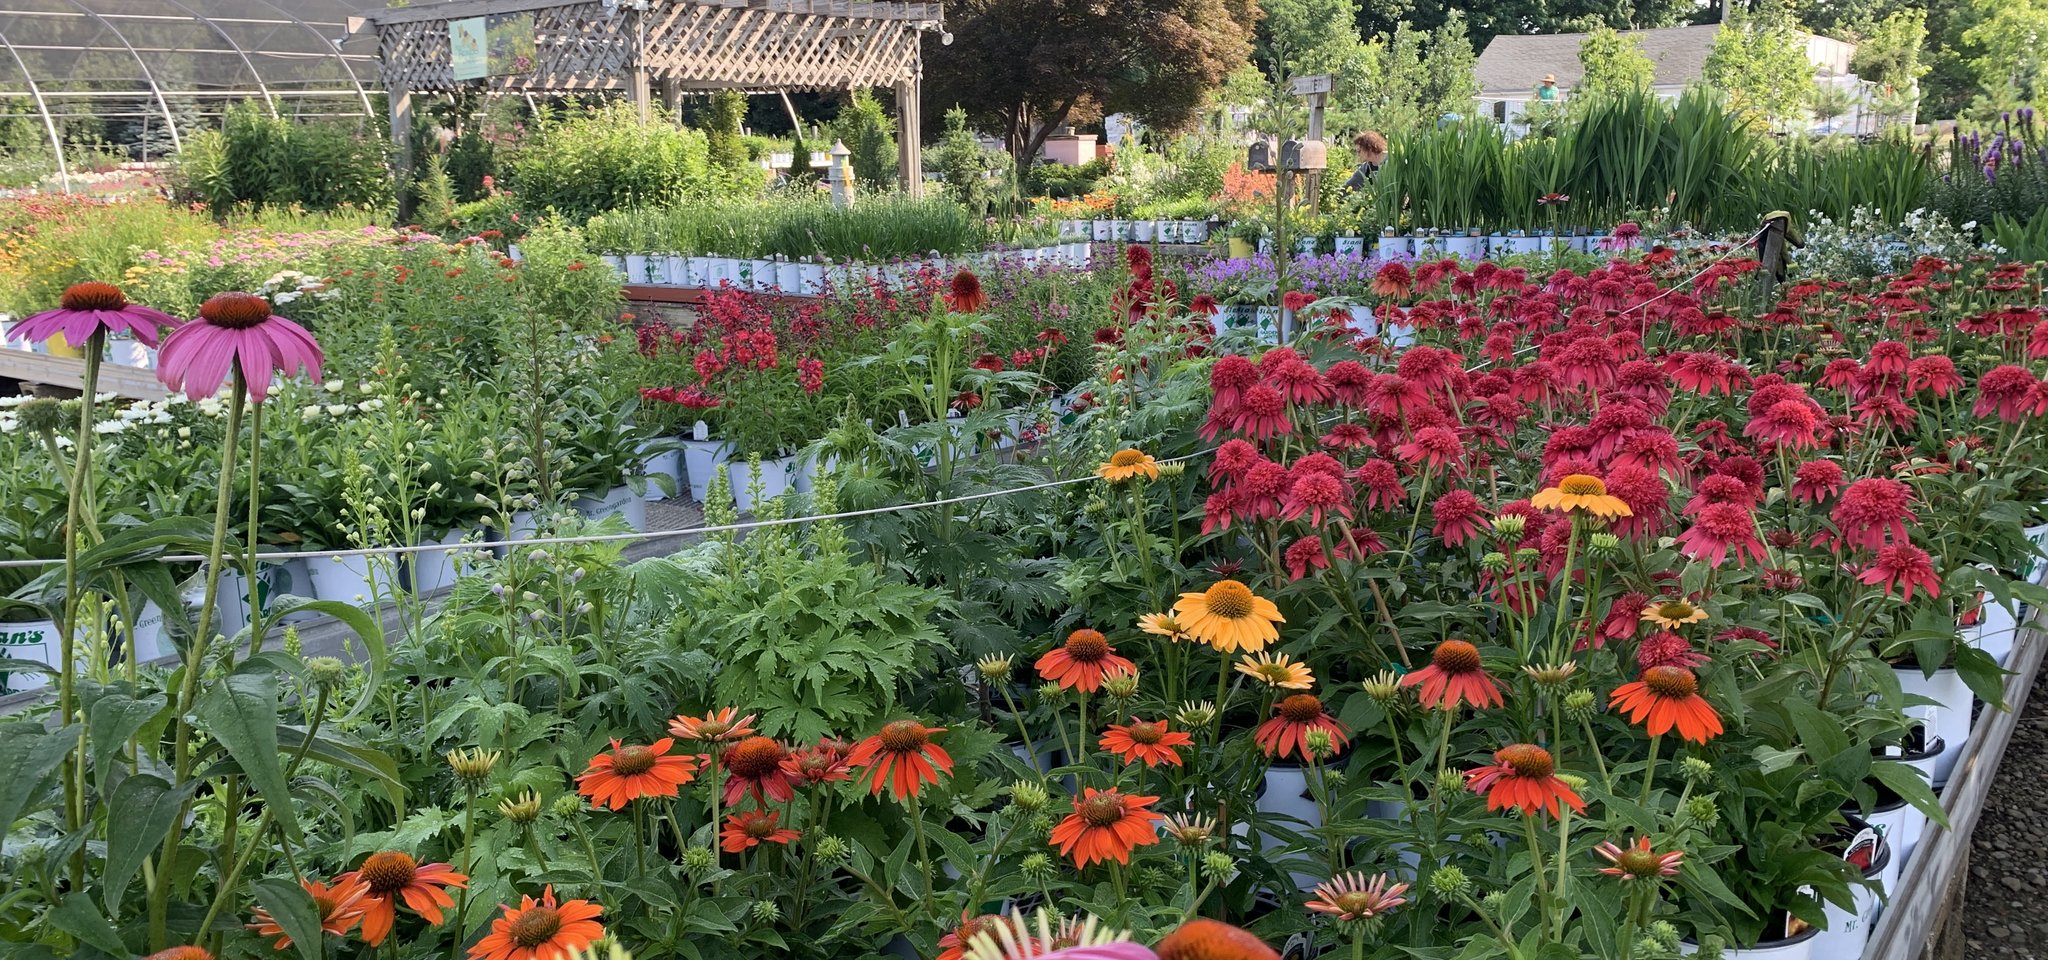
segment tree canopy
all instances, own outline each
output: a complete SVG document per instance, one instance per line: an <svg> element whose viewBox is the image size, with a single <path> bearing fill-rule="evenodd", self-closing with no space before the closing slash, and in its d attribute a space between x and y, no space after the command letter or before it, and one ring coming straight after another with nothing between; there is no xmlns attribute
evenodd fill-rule
<svg viewBox="0 0 2048 960"><path fill-rule="evenodd" d="M1036 154L1050 132L1065 122L1116 112L1128 113L1155 131L1184 128L1199 115L1211 92L1249 55L1256 9L1249 0L960 0L947 6L952 45L926 46L927 103L961 107L975 126L1001 132L1006 146L1020 167Z"/></svg>
<svg viewBox="0 0 2048 960"><path fill-rule="evenodd" d="M1643 51L1639 41L1603 24L1587 33L1580 46L1579 55L1583 76L1573 91L1574 97L1647 89L1654 82L1655 65Z"/></svg>

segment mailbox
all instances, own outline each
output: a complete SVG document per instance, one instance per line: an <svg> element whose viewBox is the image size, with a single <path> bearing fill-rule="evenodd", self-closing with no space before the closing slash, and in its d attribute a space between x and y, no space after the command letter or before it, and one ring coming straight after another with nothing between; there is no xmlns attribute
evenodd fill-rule
<svg viewBox="0 0 2048 960"><path fill-rule="evenodd" d="M1254 171L1267 172L1274 170L1274 150L1270 141L1260 140L1250 144L1248 149L1246 165L1248 170Z"/></svg>
<svg viewBox="0 0 2048 960"><path fill-rule="evenodd" d="M1321 140L1298 140L1290 139L1280 146L1280 163L1284 169L1292 171L1319 171L1327 168L1327 147Z"/></svg>

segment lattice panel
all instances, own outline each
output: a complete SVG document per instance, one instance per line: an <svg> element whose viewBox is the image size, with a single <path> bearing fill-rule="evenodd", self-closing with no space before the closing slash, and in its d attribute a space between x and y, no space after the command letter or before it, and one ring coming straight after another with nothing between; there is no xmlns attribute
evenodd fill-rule
<svg viewBox="0 0 2048 960"><path fill-rule="evenodd" d="M503 89L541 91L569 91L623 88L633 70L631 11L608 12L601 3L589 2L535 9L536 69L531 75L494 77L481 81L454 81L447 20L430 20L379 25L380 50L387 86L402 83L416 91L448 90L464 84L486 83Z"/></svg>
<svg viewBox="0 0 2048 960"><path fill-rule="evenodd" d="M890 85L919 75L918 29L943 22L943 5L936 3L857 2L853 0L657 0L638 14L625 2L609 8L596 1L537 7L520 3L535 14L537 69L532 75L483 80L504 90L571 91L629 87L634 69L634 16L644 23L644 65L652 80L671 80L688 89L837 89ZM459 1L436 6L437 19L377 22L385 82L419 91L449 90L458 86L452 75L447 21L506 9L499 5ZM393 10L417 16L417 7Z"/></svg>

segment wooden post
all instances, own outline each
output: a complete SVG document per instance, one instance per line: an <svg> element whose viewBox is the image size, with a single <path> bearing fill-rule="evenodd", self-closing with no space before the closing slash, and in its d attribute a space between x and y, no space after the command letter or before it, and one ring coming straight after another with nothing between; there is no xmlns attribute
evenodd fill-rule
<svg viewBox="0 0 2048 960"><path fill-rule="evenodd" d="M1274 228L1272 257L1275 266L1277 307L1279 308L1278 339L1281 344L1290 343L1293 333L1293 319L1285 304L1286 295L1290 289L1289 265L1291 260L1290 237L1287 228L1291 202L1291 179L1293 174L1280 158L1284 153L1276 150L1275 175L1276 219Z"/></svg>
<svg viewBox="0 0 2048 960"><path fill-rule="evenodd" d="M904 190L913 198L923 196L921 128L921 34L914 31L916 52L911 76L895 85L898 111L899 181Z"/></svg>
<svg viewBox="0 0 2048 960"><path fill-rule="evenodd" d="M1776 284L1784 280L1788 272L1789 264L1787 228L1789 224L1789 215L1781 211L1775 211L1766 215L1761 225L1761 234L1758 240L1759 258L1762 268L1759 272L1759 289L1765 301L1769 302Z"/></svg>
<svg viewBox="0 0 2048 960"><path fill-rule="evenodd" d="M636 4L630 13L631 18L633 43L630 67L629 98L636 105L639 123L645 124L650 120L652 95L649 70L647 65L644 3Z"/></svg>
<svg viewBox="0 0 2048 960"><path fill-rule="evenodd" d="M411 197L407 186L410 182L414 163L412 136L412 106L410 88L401 81L389 85L387 93L389 107L390 137L392 142L394 174L398 184L398 213L401 221L409 217L412 211Z"/></svg>
<svg viewBox="0 0 2048 960"><path fill-rule="evenodd" d="M1325 109L1328 93L1319 91L1308 95L1309 112L1306 138L1313 141L1323 141L1325 133ZM1319 210L1320 187L1323 171L1319 169L1304 172L1304 201L1311 213Z"/></svg>

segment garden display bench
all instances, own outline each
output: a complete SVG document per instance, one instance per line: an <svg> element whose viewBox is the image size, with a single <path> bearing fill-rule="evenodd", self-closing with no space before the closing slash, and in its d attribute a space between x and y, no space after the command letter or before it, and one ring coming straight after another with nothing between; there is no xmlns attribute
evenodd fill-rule
<svg viewBox="0 0 2048 960"><path fill-rule="evenodd" d="M1864 955L1867 960L1948 960L1967 957L1960 923L1973 830L1988 801L2003 755L2024 713L2027 697L2048 650L2041 611L2035 610L2017 636L2004 691L2007 710L1981 709L1954 772L1940 795L1950 826L1945 829L1930 821L1871 936Z"/></svg>
<svg viewBox="0 0 2048 960"><path fill-rule="evenodd" d="M83 359L0 347L0 377L17 381L24 387L33 384L77 392L83 388L85 363ZM151 370L102 362L99 372L98 387L101 392L132 399L149 401L160 400L170 394Z"/></svg>

